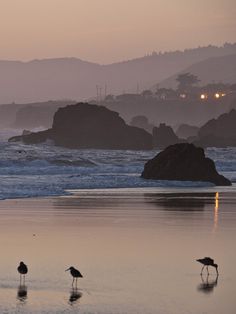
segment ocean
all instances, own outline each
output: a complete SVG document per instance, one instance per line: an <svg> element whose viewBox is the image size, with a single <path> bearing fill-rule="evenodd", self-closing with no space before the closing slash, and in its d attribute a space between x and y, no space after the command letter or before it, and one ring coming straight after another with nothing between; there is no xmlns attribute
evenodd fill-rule
<svg viewBox="0 0 236 314"><path fill-rule="evenodd" d="M47 143L38 145L27 145L20 143L8 143L7 139L11 134L7 131L3 131L0 135L0 199L63 195L70 193L69 190L78 189L132 188L151 187L187 187L196 187L213 186L212 184L204 182L187 182L167 181L145 180L140 177L145 163L156 155L158 151L105 150L83 149L69 149L55 146L51 143ZM218 171L225 176L236 183L236 148L225 148L219 149L211 148L206 150L206 155L214 160Z"/></svg>

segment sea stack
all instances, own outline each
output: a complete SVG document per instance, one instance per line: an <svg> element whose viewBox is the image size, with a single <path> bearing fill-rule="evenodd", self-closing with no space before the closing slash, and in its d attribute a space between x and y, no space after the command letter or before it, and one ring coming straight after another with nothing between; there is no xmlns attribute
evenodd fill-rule
<svg viewBox="0 0 236 314"><path fill-rule="evenodd" d="M71 105L58 109L54 116L52 128L47 130L23 136L14 137L8 140L11 141L17 141L21 140L25 143L31 144L43 142L47 140L52 140L55 145L71 148L114 149L128 149L141 150L152 149L152 135L140 128L127 125L117 112L109 110L105 107L86 103L79 103L75 105Z"/></svg>
<svg viewBox="0 0 236 314"><path fill-rule="evenodd" d="M141 176L146 179L166 180L189 181L199 181L210 182L218 186L227 186L231 185L231 181L226 178L218 173L215 166L214 161L206 157L203 148L197 147L192 144L185 143L182 143L169 146L164 150L158 154L152 159L145 164L144 169Z"/></svg>

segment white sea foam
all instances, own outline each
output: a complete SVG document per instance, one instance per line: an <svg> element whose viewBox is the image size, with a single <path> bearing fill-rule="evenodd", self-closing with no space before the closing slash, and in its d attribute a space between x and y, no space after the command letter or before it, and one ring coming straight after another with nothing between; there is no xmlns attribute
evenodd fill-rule
<svg viewBox="0 0 236 314"><path fill-rule="evenodd" d="M140 187L194 187L211 186L211 183L195 182L187 182L165 181L145 180L140 177L145 162L156 155L157 151L139 151L95 150L78 150L66 149L47 144L39 145L25 145L21 143L8 143L4 140L0 144L0 199L11 198L39 196L60 195L66 193L66 190L75 189L123 188ZM236 181L236 148L218 149L213 149L206 150L206 154L215 161L218 171L233 181Z"/></svg>

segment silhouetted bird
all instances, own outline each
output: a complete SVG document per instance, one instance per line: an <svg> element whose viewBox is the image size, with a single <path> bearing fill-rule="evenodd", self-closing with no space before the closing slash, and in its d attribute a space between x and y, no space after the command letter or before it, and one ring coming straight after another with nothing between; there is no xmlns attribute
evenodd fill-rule
<svg viewBox="0 0 236 314"><path fill-rule="evenodd" d="M77 285L77 280L80 276L81 279L83 277L79 270L78 270L71 266L71 267L66 270L67 271L71 270L70 271L70 272L73 278L72 285L73 285L75 279L76 279L76 283Z"/></svg>
<svg viewBox="0 0 236 314"><path fill-rule="evenodd" d="M218 265L214 263L214 260L213 259L209 257L204 257L206 258L200 259L195 260L199 262L202 264L203 264L203 266L201 270L201 275L205 266L207 267L207 272L209 275L208 266L210 266L215 267L217 275L218 275Z"/></svg>
<svg viewBox="0 0 236 314"><path fill-rule="evenodd" d="M23 274L23 279L25 282L25 274L29 273L28 272L28 268L27 265L23 264L25 263L21 261L20 264L17 269L20 274L20 280L21 282L21 277Z"/></svg>

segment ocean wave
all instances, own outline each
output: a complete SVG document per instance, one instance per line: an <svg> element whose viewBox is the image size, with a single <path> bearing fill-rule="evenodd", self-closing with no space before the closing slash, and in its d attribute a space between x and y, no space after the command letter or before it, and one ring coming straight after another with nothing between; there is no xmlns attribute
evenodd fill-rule
<svg viewBox="0 0 236 314"><path fill-rule="evenodd" d="M60 166L77 166L82 167L95 166L97 165L93 162L87 159L73 160L57 159L53 159L55 160L49 160L48 159L49 163L54 164Z"/></svg>
<svg viewBox="0 0 236 314"><path fill-rule="evenodd" d="M213 185L205 182L169 181L147 180L141 178L141 173L143 169L145 162L154 157L158 151L100 150L85 149L77 150L67 149L46 144L36 145L27 145L20 143L14 143L0 142L0 177L1 181L0 190L0 199L40 196L61 195L67 193L66 191L76 189L102 189L106 188L163 187L208 187ZM236 148L229 148L227 149L207 149L206 154L216 162L216 166L218 171L236 183Z"/></svg>

